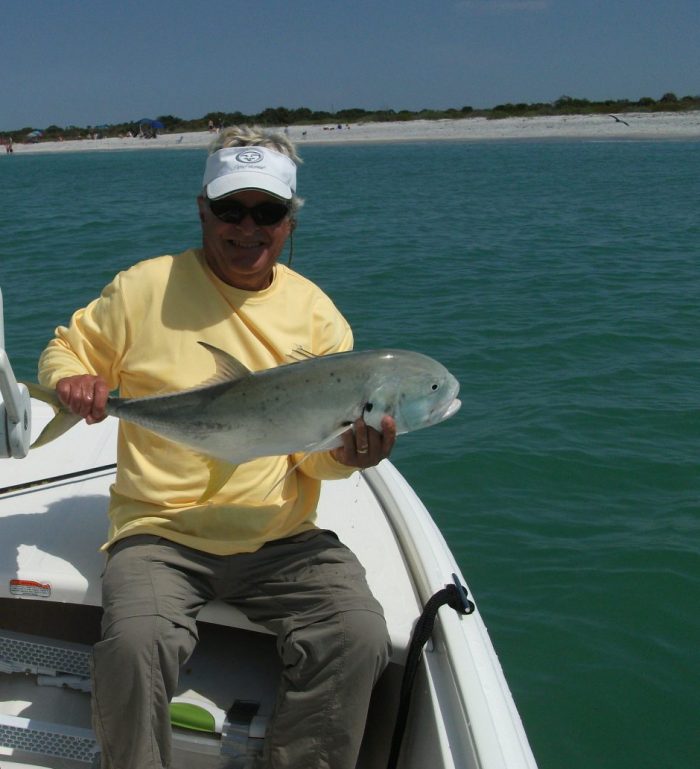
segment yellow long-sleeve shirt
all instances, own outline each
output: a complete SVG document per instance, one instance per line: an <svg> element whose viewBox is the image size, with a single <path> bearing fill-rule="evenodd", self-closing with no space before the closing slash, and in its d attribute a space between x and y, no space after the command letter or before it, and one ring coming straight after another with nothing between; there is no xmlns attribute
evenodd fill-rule
<svg viewBox="0 0 700 769"><path fill-rule="evenodd" d="M319 355L352 349L352 329L327 296L316 285L284 266L276 265L272 285L260 292L241 291L222 282L210 271L200 249L192 249L176 256L164 256L145 261L118 275L96 300L74 314L69 327L60 327L39 360L40 383L53 388L62 377L86 373L102 377L125 398L193 388L215 374L214 356L197 343L203 341L231 353L253 372L285 363L299 347ZM209 472L203 456L123 420L119 424L117 477L111 491L109 544L129 534L155 534L199 550L220 555L254 551L266 542L313 528L321 480L348 477L354 470L335 461L328 452L312 453L284 484L275 485L300 457L264 457L237 466L227 484L205 504L196 504L207 485Z"/></svg>

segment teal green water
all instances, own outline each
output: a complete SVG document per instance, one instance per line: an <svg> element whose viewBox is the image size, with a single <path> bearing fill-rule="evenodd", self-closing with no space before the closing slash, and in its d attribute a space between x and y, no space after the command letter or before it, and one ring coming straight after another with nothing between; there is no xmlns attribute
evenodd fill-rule
<svg viewBox="0 0 700 769"><path fill-rule="evenodd" d="M428 505L456 555L488 625L541 769L691 769L700 759L697 689L700 678L700 307L700 143L551 142L547 143L447 143L303 148L300 190L307 201L295 239L294 266L325 287L354 326L358 348L393 345L427 352L446 364L462 383L463 409L451 422L401 439L393 459ZM57 324L95 295L116 271L139 259L195 244L200 241L194 201L201 179L203 151L161 151L0 157L0 280L5 300L7 349L20 376L33 376L37 356Z"/></svg>

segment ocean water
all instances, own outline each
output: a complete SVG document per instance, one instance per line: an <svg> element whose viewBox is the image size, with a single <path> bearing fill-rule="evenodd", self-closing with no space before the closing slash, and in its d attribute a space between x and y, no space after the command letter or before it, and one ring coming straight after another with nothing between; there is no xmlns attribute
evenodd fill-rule
<svg viewBox="0 0 700 769"><path fill-rule="evenodd" d="M450 422L400 439L393 460L425 501L457 557L489 628L541 769L689 769L700 764L698 701L700 666L700 143L696 142L551 142L435 143L301 148L300 192L307 199L295 237L293 265L328 291L355 328L357 347L397 346L427 352L445 363L462 383L463 409ZM37 357L55 327L98 293L117 271L147 256L179 251L200 241L195 199L201 180L204 151L166 150L0 157L0 285L4 293L7 348L18 376L33 378Z"/></svg>

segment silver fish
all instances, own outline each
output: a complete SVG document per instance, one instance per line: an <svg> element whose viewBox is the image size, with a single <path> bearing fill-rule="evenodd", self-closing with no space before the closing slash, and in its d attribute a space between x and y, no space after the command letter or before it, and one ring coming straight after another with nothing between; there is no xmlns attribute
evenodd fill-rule
<svg viewBox="0 0 700 769"><path fill-rule="evenodd" d="M462 404L458 399L459 383L448 370L434 359L416 352L392 349L347 352L315 357L253 373L231 355L208 344L199 342L215 356L217 370L215 376L195 388L169 394L126 399L110 396L106 409L108 414L131 422L229 465L237 465L259 457L328 450L342 444L341 435L361 416L369 426L381 430L381 419L387 414L395 419L398 435L438 423L454 415ZM32 446L40 446L52 440L81 419L62 408ZM55 392L29 383L31 396L59 406ZM211 496L216 486L222 485L220 476L216 481L212 478L204 497Z"/></svg>

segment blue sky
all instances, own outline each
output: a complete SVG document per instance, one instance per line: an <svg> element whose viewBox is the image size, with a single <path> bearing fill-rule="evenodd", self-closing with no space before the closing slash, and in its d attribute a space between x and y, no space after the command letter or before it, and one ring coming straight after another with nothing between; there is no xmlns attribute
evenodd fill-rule
<svg viewBox="0 0 700 769"><path fill-rule="evenodd" d="M459 107L491 107L504 102L552 101L563 95L592 99L654 97L671 90L680 96L700 94L700 0L305 0L211 1L171 0L39 0L23 3L0 0L0 130L57 125L97 125L166 114L192 119L217 110L254 113L270 106L340 109L348 107L408 109Z"/></svg>

